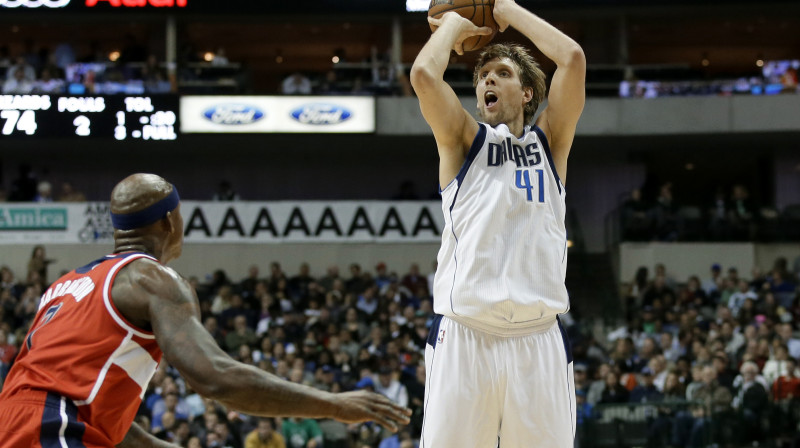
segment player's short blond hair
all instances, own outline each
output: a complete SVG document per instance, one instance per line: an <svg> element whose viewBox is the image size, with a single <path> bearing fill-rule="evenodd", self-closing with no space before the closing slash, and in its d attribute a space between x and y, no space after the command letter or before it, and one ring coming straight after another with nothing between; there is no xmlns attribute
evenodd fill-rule
<svg viewBox="0 0 800 448"><path fill-rule="evenodd" d="M538 107L545 98L546 88L545 80L546 76L534 58L526 48L517 44L500 43L487 46L478 57L473 75L473 87L477 87L480 71L486 63L494 59L508 58L517 66L519 79L523 88L533 88L532 100L524 105L524 123L529 123L537 111Z"/></svg>

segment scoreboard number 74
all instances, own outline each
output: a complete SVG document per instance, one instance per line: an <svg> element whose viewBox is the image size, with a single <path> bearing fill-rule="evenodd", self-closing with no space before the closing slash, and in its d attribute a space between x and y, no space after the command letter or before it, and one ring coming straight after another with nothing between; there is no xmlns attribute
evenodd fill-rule
<svg viewBox="0 0 800 448"><path fill-rule="evenodd" d="M15 129L28 135L33 135L37 128L34 111L30 110L23 111L15 110L2 110L0 113L0 118L5 120L2 130L2 135L11 135Z"/></svg>

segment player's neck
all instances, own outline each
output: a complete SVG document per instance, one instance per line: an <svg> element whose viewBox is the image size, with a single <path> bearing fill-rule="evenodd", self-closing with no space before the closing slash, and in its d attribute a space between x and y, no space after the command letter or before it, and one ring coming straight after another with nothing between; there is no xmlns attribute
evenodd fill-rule
<svg viewBox="0 0 800 448"><path fill-rule="evenodd" d="M524 122L521 116L513 121L501 123L499 124L505 124L508 128L512 135L516 137L521 139L525 131L525 127Z"/></svg>
<svg viewBox="0 0 800 448"><path fill-rule="evenodd" d="M162 255L160 245L153 238L149 238L145 236L135 235L137 236L125 237L115 237L115 244L114 253L131 252L141 252L152 256L160 260Z"/></svg>

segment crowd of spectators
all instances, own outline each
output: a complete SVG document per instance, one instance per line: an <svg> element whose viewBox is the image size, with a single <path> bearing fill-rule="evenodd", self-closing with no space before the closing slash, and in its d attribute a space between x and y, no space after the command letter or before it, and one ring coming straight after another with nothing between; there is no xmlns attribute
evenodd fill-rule
<svg viewBox="0 0 800 448"><path fill-rule="evenodd" d="M279 262L272 262L265 276L255 264L244 279L233 281L222 268L201 279L190 277L200 302L203 325L222 349L236 359L298 383L334 392L364 388L374 390L413 410L412 422L395 436L371 424L348 425L331 420L262 419L244 415L194 393L174 368L163 362L146 391L137 421L161 438L189 447L329 447L380 448L417 446L421 430L425 381L424 350L432 317L431 274L425 275L415 263L403 275L381 262L368 271L355 262L344 276L335 265L315 277L304 262L295 274L286 273ZM746 279L733 267L712 266L709 278L673 279L664 265L657 265L652 277L646 267L640 268L624 295L625 325L598 333L590 322L577 322L568 315L563 319L572 340L580 444L592 446L591 429L615 405L651 406L646 416L648 446L704 446L708 443L762 443L769 440L781 447L796 443L800 428L800 342L797 325L800 320L800 297L797 289L800 257L792 267L782 258L763 274L758 268ZM18 278L7 266L0 269L0 378L4 377L37 310L39 298L51 280L44 247L34 248L25 278Z"/></svg>
<svg viewBox="0 0 800 448"><path fill-rule="evenodd" d="M370 59L359 63L349 64L342 60L344 55L334 63L332 68L325 73L307 74L296 72L289 75L282 81L280 92L285 95L355 95L402 96L413 96L413 91L408 78L407 67L397 62L393 62L388 54L379 54L374 46Z"/></svg>
<svg viewBox="0 0 800 448"><path fill-rule="evenodd" d="M800 222L800 211L797 206L789 206L780 213L771 207L759 207L751 197L747 187L740 184L733 185L729 193L722 187L717 188L713 197L703 206L680 204L676 202L673 196L673 183L667 182L661 185L655 198L646 198L641 189L634 189L618 210L621 239L625 241L741 241L797 239L800 235L797 227Z"/></svg>
<svg viewBox="0 0 800 448"><path fill-rule="evenodd" d="M337 447L410 448L416 446L421 431L425 373L423 358L429 325L433 317L429 283L433 277L421 273L418 265L412 265L406 274L398 276L383 263L376 264L373 273L362 270L356 263L349 265L349 275L340 277L338 267L332 265L322 277L312 277L308 264L303 264L294 276L285 272L279 263L272 262L268 275L262 276L257 266L252 266L244 279L232 282L223 270L216 271L201 282L196 278L189 279L197 292L201 307L203 325L225 351L238 360L258 367L288 380L333 392L358 389L374 390L415 411L411 423L394 436L374 424L348 425L331 420L260 419L238 413L197 395L173 368L163 361L146 392L137 421L159 437L188 447ZM17 352L37 308L39 297L48 285L47 268L49 262L42 247L34 250L26 277L20 280L8 267L0 267L0 378L4 378Z"/></svg>
<svg viewBox="0 0 800 448"><path fill-rule="evenodd" d="M707 280L695 275L678 283L663 265L657 265L653 277L645 266L640 268L625 295L627 324L603 335L604 341L591 335L574 341L575 377L580 429L590 435L593 422L608 420L608 413L622 405L637 405L647 410L639 420L646 425L647 446L699 447L704 446L755 446L769 442L774 446L798 446L800 430L800 339L797 331L800 320L800 296L797 289L800 260L800 256L791 271L786 259L779 258L767 273L754 269L750 278L741 277L735 267L728 267L726 276L721 265L714 264Z"/></svg>
<svg viewBox="0 0 800 448"><path fill-rule="evenodd" d="M128 34L120 50L107 53L102 52L96 42L90 45L84 54L80 54L67 42L60 43L53 49L42 47L37 51L31 40L26 41L24 51L16 55L11 55L7 46L0 46L0 75L2 75L2 86L1 90L3 94L118 94L168 93L175 90L162 63L132 36Z"/></svg>
<svg viewBox="0 0 800 448"><path fill-rule="evenodd" d="M60 188L56 194L51 182L47 180L40 180L28 164L23 164L19 166L19 176L12 181L9 191L0 184L0 203L5 202L35 202L39 203L62 202L85 202L86 198L85 194L75 188L71 182L67 180L60 182Z"/></svg>
<svg viewBox="0 0 800 448"><path fill-rule="evenodd" d="M719 96L742 95L767 95L793 93L800 93L800 84L798 84L798 70L800 70L800 61L795 60L787 61L769 61L764 68L762 76L743 77L735 79L719 79L710 81L690 80L665 81L651 80L641 80L630 77L620 82L619 89L619 96L623 98L652 98L670 96Z"/></svg>

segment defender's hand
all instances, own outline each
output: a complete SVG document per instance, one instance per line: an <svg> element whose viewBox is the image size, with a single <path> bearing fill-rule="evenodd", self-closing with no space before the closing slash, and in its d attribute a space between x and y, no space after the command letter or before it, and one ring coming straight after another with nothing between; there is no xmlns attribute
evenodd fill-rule
<svg viewBox="0 0 800 448"><path fill-rule="evenodd" d="M437 19L428 16L428 21L433 31L442 26L448 25L452 23L459 28L458 37L452 49L459 55L463 55L463 42L473 36L486 35L491 35L494 31L489 27L479 27L467 19L452 11L444 14L441 18Z"/></svg>
<svg viewBox="0 0 800 448"><path fill-rule="evenodd" d="M493 17L498 26L498 30L501 32L505 31L509 25L508 17L511 17L514 13L513 8L517 6L514 0L495 0L493 8Z"/></svg>
<svg viewBox="0 0 800 448"><path fill-rule="evenodd" d="M394 433L398 430L398 424L403 425L410 423L411 410L392 403L389 399L382 395L361 390L357 391L334 394L334 404L336 408L333 418L346 423L356 423L368 421L374 421Z"/></svg>

